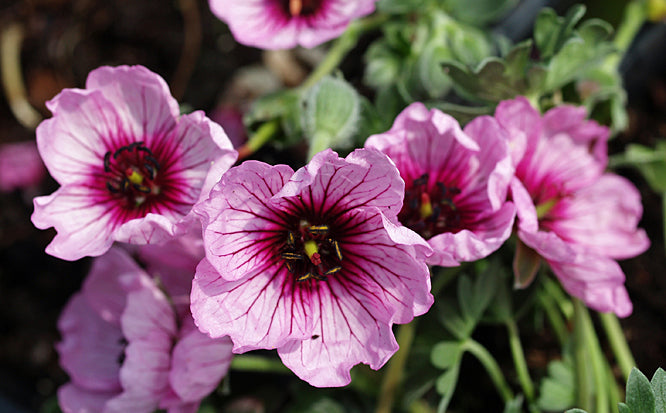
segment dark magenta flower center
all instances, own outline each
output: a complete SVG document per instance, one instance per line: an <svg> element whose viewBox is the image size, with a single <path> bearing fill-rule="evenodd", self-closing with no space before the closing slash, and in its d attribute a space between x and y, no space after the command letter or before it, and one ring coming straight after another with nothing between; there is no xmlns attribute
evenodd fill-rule
<svg viewBox="0 0 666 413"><path fill-rule="evenodd" d="M412 185L406 188L404 203L398 217L400 222L418 233L426 239L438 234L446 232L456 233L462 229L462 215L454 203L454 197L460 193L460 189L454 186L447 186L439 181L431 183L427 173L412 181Z"/></svg>
<svg viewBox="0 0 666 413"><path fill-rule="evenodd" d="M310 16L316 13L320 8L322 0L280 0L282 9L288 16L293 17L306 16Z"/></svg>
<svg viewBox="0 0 666 413"><path fill-rule="evenodd" d="M135 142L129 145L121 147L114 152L106 152L104 159L104 170L106 174L106 188L113 194L126 200L128 206L138 207L145 203L148 198L160 194L160 188L157 184L156 180L160 166L158 161L150 150L141 142Z"/></svg>
<svg viewBox="0 0 666 413"><path fill-rule="evenodd" d="M305 281L309 279L324 281L330 276L341 270L342 253L338 242L331 237L330 228L326 225L311 225L307 220L301 220L297 229L287 231L281 256L288 270L295 275L297 281Z"/></svg>

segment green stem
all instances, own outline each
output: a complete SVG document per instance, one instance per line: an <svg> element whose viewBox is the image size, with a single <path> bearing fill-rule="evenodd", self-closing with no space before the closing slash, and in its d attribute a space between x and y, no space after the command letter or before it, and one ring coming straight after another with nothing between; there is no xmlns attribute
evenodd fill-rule
<svg viewBox="0 0 666 413"><path fill-rule="evenodd" d="M511 401L514 397L513 393L505 379L501 369L496 361L490 353L479 343L472 339L469 339L463 343L463 348L477 358L485 368L499 393L505 403Z"/></svg>
<svg viewBox="0 0 666 413"><path fill-rule="evenodd" d="M272 138L274 134L278 131L280 123L279 119L274 119L261 125L258 130L254 133L242 147L238 149L238 161L242 160L253 154Z"/></svg>
<svg viewBox="0 0 666 413"><path fill-rule="evenodd" d="M621 327L617 318L613 313L600 313L599 317L608 339L612 350L625 380L627 381L632 368L636 366L636 364Z"/></svg>
<svg viewBox="0 0 666 413"><path fill-rule="evenodd" d="M314 156L314 155L328 148L330 148L334 138L331 134L326 131L317 131L311 139L308 151L308 163Z"/></svg>
<svg viewBox="0 0 666 413"><path fill-rule="evenodd" d="M605 370L605 363L596 333L588 311L584 304L579 300L575 300L575 305L579 307L576 311L580 311L580 320L583 322L585 347L590 356L595 386L595 402L596 412L603 413L610 412L609 407L608 382Z"/></svg>
<svg viewBox="0 0 666 413"><path fill-rule="evenodd" d="M509 342L514 363L523 392L529 404L533 406L535 401L534 399L535 395L532 381L530 377L524 353L520 339L518 329L515 321L512 319L506 322L509 338Z"/></svg>
<svg viewBox="0 0 666 413"><path fill-rule="evenodd" d="M546 314L547 317L554 331L560 345L564 345L567 338L567 330L565 322L557 308L552 297L543 290L542 289L538 295L539 301Z"/></svg>
<svg viewBox="0 0 666 413"><path fill-rule="evenodd" d="M377 413L389 413L393 410L392 408L397 391L403 380L405 367L407 360L415 334L416 326L419 320L415 319L410 323L399 326L397 334L397 341L399 345L399 349L394 356L390 359L387 370L383 378L378 399Z"/></svg>
<svg viewBox="0 0 666 413"><path fill-rule="evenodd" d="M576 405L584 410L591 411L593 407L591 397L590 380L590 372L588 368L589 364L589 357L586 351L585 344L584 322L582 319L581 309L582 305L578 300L574 300L574 354L576 374L577 401Z"/></svg>
<svg viewBox="0 0 666 413"><path fill-rule="evenodd" d="M635 0L628 3L623 14L623 19L617 29L614 39L614 44L618 50L618 53L607 58L605 62L606 67L614 69L619 65L621 59L627 50L638 32L647 19L647 8L645 1Z"/></svg>
<svg viewBox="0 0 666 413"><path fill-rule="evenodd" d="M564 293L556 281L549 277L543 277L543 285L545 289L555 302L566 319L570 319L573 315L574 311L571 301L568 296Z"/></svg>
<svg viewBox="0 0 666 413"><path fill-rule="evenodd" d="M338 67L346 55L357 43L359 38L363 32L373 29L379 26L387 20L389 16L377 14L360 20L352 22L344 33L335 41L325 57L303 82L299 88L306 90L317 83L320 79L329 74Z"/></svg>

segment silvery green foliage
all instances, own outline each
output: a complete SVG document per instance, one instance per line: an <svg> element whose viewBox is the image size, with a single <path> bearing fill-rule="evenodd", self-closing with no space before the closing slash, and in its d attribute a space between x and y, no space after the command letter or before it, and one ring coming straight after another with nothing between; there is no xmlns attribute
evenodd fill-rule
<svg viewBox="0 0 666 413"><path fill-rule="evenodd" d="M626 387L626 399L625 403L619 403L618 408L620 413L666 413L666 371L659 367L654 374L651 381L640 371L634 367L629 376ZM565 413L586 413L584 409L568 409Z"/></svg>

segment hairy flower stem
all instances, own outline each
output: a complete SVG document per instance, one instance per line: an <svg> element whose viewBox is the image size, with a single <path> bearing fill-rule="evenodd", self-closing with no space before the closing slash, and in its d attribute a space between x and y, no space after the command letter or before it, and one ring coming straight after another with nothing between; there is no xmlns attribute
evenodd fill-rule
<svg viewBox="0 0 666 413"><path fill-rule="evenodd" d="M388 367L381 384L376 413L389 413L394 410L392 408L396 393L403 380L404 374L404 370L415 334L416 326L419 320L415 319L410 323L399 326L397 334L397 341L399 345L399 349L389 362Z"/></svg>
<svg viewBox="0 0 666 413"><path fill-rule="evenodd" d="M619 52L608 57L604 63L607 68L617 68L622 58L628 49L638 32L645 22L648 16L648 12L646 2L642 1L629 1L623 14L623 19L617 29L615 37L613 42Z"/></svg>
<svg viewBox="0 0 666 413"><path fill-rule="evenodd" d="M636 366L636 364L621 327L617 318L613 313L599 313L599 317L608 339L612 350L625 380L627 381L632 368Z"/></svg>
<svg viewBox="0 0 666 413"><path fill-rule="evenodd" d="M585 307L578 300L574 300L574 341L575 386L577 390L576 395L576 406L587 411L593 411L592 391L591 386L592 382L591 373L589 369L590 358L586 348L585 333L585 323L583 317L582 311Z"/></svg>
<svg viewBox="0 0 666 413"><path fill-rule="evenodd" d="M238 149L238 161L241 161L251 155L258 150L273 137L273 136L278 130L280 124L279 119L274 119L267 122L260 126L256 133L253 134L243 146Z"/></svg>
<svg viewBox="0 0 666 413"><path fill-rule="evenodd" d="M535 396L533 384L529 374L526 361L519 334L517 325L513 319L511 319L505 323L506 325L509 337L509 342L514 363L518 376L518 378L531 411L538 411L535 407Z"/></svg>
<svg viewBox="0 0 666 413"><path fill-rule="evenodd" d="M486 370L503 400L506 403L514 399L514 395L505 378L500 367L490 352L478 342L470 338L464 342L463 349L474 355L479 360Z"/></svg>
<svg viewBox="0 0 666 413"><path fill-rule="evenodd" d="M371 30L379 26L387 20L388 16L379 14L352 22L344 33L335 41L325 57L303 82L300 87L302 90L306 90L315 85L317 82L337 68L347 54L357 43L360 36L366 31Z"/></svg>
<svg viewBox="0 0 666 413"><path fill-rule="evenodd" d="M249 372L276 373L283 374L292 374L290 370L280 361L260 356L243 354L245 355L234 355L231 364L230 369L235 370Z"/></svg>

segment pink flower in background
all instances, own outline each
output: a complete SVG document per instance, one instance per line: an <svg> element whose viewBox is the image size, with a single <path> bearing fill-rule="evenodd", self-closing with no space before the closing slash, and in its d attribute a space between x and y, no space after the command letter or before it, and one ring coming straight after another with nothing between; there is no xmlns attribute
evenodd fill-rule
<svg viewBox="0 0 666 413"><path fill-rule="evenodd" d="M0 191L6 192L39 184L46 174L46 170L37 150L35 142L21 142L17 143L5 144L0 146Z"/></svg>
<svg viewBox="0 0 666 413"><path fill-rule="evenodd" d="M360 149L341 160L331 149L317 154L308 165L294 173L287 165L271 166L260 162L248 161L229 170L211 192L209 199L194 207L203 218L206 258L198 266L192 290L192 312L198 327L213 337L231 336L235 354L257 349L275 349L287 367L314 386L341 386L350 383L350 367L362 362L379 369L398 348L390 326L396 323L406 323L428 310L433 301L425 258L431 249L417 234L398 224L397 215L402 205L404 185L396 169L386 156L376 151Z"/></svg>
<svg viewBox="0 0 666 413"><path fill-rule="evenodd" d="M242 1L230 0L209 0L210 8L216 16L227 23L234 37L239 43L265 49L288 49L299 45L307 48L311 48L339 36L346 28L350 21L372 13L375 8L375 0L246 0Z"/></svg>
<svg viewBox="0 0 666 413"><path fill-rule="evenodd" d="M58 325L63 340L57 345L61 366L70 376L71 382L61 387L58 392L59 403L65 413L74 412L152 412L159 408L171 412L196 412L201 399L213 391L227 371L231 360L231 343L228 338L212 339L197 331L188 309L187 292L181 297L168 298L149 276L121 249L112 248L103 256L96 259L81 291L72 297L61 315ZM181 273L184 278L191 279L194 271L191 266L188 272ZM172 287L166 283L166 291Z"/></svg>
<svg viewBox="0 0 666 413"><path fill-rule="evenodd" d="M427 240L434 252L427 262L433 265L454 266L463 261L474 261L485 257L501 246L511 233L515 215L515 206L506 200L508 187L514 173L505 132L493 118L485 116L476 118L462 130L455 119L437 109L428 110L422 103L413 103L398 115L392 128L387 132L369 137L364 147L378 149L389 156L397 166L406 184L405 201L398 217L401 223L422 235Z"/></svg>
<svg viewBox="0 0 666 413"><path fill-rule="evenodd" d="M632 310L632 305L624 286L625 276L616 260L635 256L648 249L649 241L644 231L637 228L642 212L640 196L636 188L627 180L611 173L606 173L608 129L586 119L585 109L571 106L555 107L541 116L524 97L500 103L495 116L510 133L514 159L516 163L516 179L512 184L512 195L518 209L519 223L518 234L522 242L546 260L563 286L570 294L583 300L589 307L602 312L614 312L619 316L628 316ZM538 267L533 267L534 272L518 283L524 284L530 281ZM522 264L518 255L515 267L517 275Z"/></svg>
<svg viewBox="0 0 666 413"><path fill-rule="evenodd" d="M114 241L142 244L163 242L178 234L186 232L195 222L190 209L235 161L236 154L223 130L200 112L179 116L179 109L163 79L141 66L101 67L89 73L86 89L65 89L47 104L54 116L42 122L37 129L37 141L40 153L50 173L62 187L49 196L35 198L32 222L40 229L55 227L58 233L46 250L50 254L63 259L75 260L85 256L98 256L107 251Z"/></svg>

